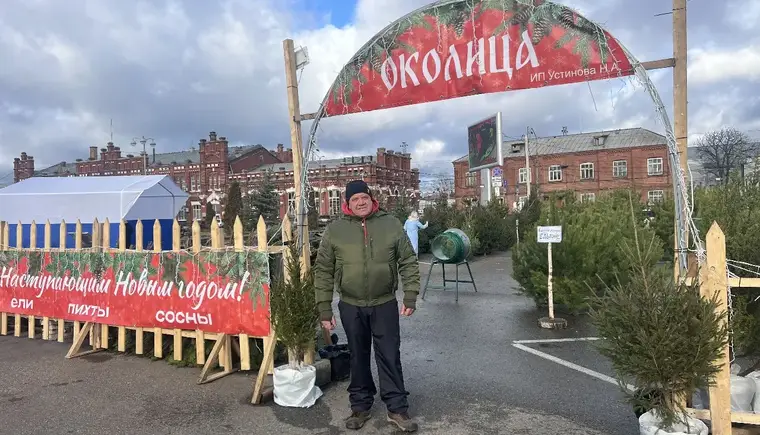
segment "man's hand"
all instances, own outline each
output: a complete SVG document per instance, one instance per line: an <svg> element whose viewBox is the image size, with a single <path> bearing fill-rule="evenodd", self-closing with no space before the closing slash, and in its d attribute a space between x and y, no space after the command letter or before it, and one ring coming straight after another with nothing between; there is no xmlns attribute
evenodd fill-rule
<svg viewBox="0 0 760 435"><path fill-rule="evenodd" d="M331 331L335 328L336 324L334 316L333 316L331 320L327 321L324 320L320 322L323 328L329 331Z"/></svg>
<svg viewBox="0 0 760 435"><path fill-rule="evenodd" d="M410 316L414 313L415 309L411 308L407 308L403 303L401 309L400 314L403 316Z"/></svg>

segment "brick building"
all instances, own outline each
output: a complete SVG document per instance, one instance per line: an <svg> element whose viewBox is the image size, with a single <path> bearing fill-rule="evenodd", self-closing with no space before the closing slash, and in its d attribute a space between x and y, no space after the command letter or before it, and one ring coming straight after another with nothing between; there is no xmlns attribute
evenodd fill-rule
<svg viewBox="0 0 760 435"><path fill-rule="evenodd" d="M270 171L280 193L281 216L294 205L295 191L293 186L292 151L278 144L276 150L267 150L263 145L229 146L227 138L211 132L208 139L201 139L197 148L178 152L156 153L155 149L147 155L123 154L121 148L109 142L104 148L90 147L88 159L78 159L73 163L62 162L40 170L35 170L33 157L24 152L14 160L14 182L31 177L98 176L142 174L146 164L148 175L170 175L179 186L190 194L186 208L179 213L179 221L203 219L207 203L211 203L217 213L221 213L226 192L231 181L239 181L244 195L253 191L265 172ZM341 194L347 181L358 178L365 179L373 190L386 206L392 207L399 196L406 195L414 204L419 192L419 171L411 168L411 155L378 148L376 154L310 162L309 167L309 182L313 190L312 197L322 215L333 215L340 212Z"/></svg>
<svg viewBox="0 0 760 435"><path fill-rule="evenodd" d="M625 129L530 139L528 147L530 172L526 169L524 141L503 142L502 148L504 159L502 170L503 185L493 194L512 206L516 206L527 198L527 181L531 180L532 188L543 194L561 191L572 191L583 201L594 200L599 193L612 189L632 187L641 192L642 201L658 201L672 188L672 182L665 137L643 128ZM464 156L454 161L455 185L455 198L458 205L478 202L480 198L481 180L480 172L469 173L468 157Z"/></svg>

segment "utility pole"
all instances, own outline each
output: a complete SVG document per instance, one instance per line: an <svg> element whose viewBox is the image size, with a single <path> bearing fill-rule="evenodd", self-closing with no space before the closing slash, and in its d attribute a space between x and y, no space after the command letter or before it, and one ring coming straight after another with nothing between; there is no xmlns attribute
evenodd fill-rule
<svg viewBox="0 0 760 435"><path fill-rule="evenodd" d="M673 0L672 4L673 24L673 54L674 62L673 69L674 132L679 158L680 169L684 175L687 186L690 182L688 174L688 126L687 107L688 103L687 82L687 0ZM676 232L674 265L676 272L676 276L685 276L688 269L688 260L687 263L687 270L681 270L680 259L680 248ZM689 238L688 227L685 219L689 212L683 201L682 205L680 226L685 229L684 237L687 248ZM679 225L675 221L676 231Z"/></svg>
<svg viewBox="0 0 760 435"><path fill-rule="evenodd" d="M531 194L531 184L532 180L529 159L529 136L530 128L529 125L526 129L525 140L524 145L525 157L525 161L527 176L527 196L529 201Z"/></svg>
<svg viewBox="0 0 760 435"><path fill-rule="evenodd" d="M298 88L296 53L294 47L293 39L285 39L283 43L289 116L293 161L294 186L295 191L297 240L301 240L303 244L301 254L301 263L304 267L303 272L307 273L310 267L310 252L308 226L305 211L305 202L302 196L302 180L303 154L302 139L301 118Z"/></svg>

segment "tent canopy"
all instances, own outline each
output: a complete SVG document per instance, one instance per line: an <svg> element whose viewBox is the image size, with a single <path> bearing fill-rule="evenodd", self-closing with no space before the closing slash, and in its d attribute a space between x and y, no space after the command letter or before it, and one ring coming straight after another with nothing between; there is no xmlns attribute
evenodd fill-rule
<svg viewBox="0 0 760 435"><path fill-rule="evenodd" d="M53 177L33 177L0 189L0 221L11 223L44 223L47 219L52 223L59 223L64 219L68 224L78 221L92 223L96 217L101 223L107 218L112 224L124 220L130 221L137 220L174 219L189 197L169 176L164 175L134 176Z"/></svg>

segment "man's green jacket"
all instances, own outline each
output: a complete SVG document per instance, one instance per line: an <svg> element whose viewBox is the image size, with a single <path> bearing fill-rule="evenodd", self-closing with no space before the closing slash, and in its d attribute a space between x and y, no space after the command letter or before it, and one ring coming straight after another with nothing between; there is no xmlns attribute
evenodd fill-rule
<svg viewBox="0 0 760 435"><path fill-rule="evenodd" d="M333 317L332 306L333 294L336 283L342 302L356 306L377 306L395 299L400 273L404 292L403 302L406 307L414 309L420 286L420 276L417 258L400 221L395 217L375 207L375 211L364 219L354 216L344 207L344 217L328 225L323 234L314 267L316 301L321 320L329 320Z"/></svg>

